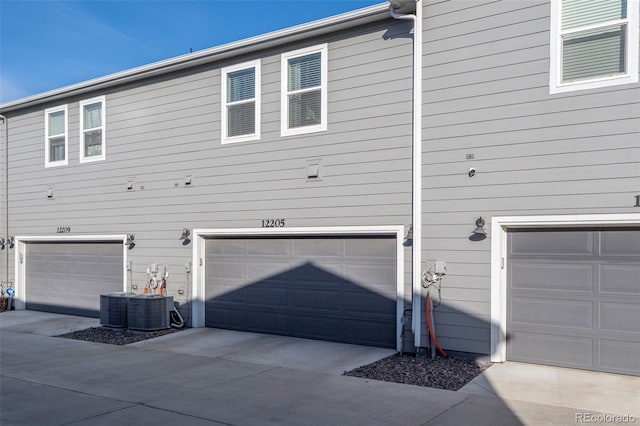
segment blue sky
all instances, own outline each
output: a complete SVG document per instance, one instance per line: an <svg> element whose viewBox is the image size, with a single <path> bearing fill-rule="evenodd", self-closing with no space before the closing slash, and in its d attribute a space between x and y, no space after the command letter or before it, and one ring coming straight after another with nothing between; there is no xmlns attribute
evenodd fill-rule
<svg viewBox="0 0 640 426"><path fill-rule="evenodd" d="M252 1L246 0L154 1L150 0L110 1L52 1L0 0L0 103L6 102L153 62L211 47L383 2L385 0L324 0Z"/></svg>

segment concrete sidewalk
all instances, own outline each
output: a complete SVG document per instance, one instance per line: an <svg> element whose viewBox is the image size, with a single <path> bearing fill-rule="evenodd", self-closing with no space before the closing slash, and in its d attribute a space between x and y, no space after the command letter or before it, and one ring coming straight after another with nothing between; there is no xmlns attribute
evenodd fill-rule
<svg viewBox="0 0 640 426"><path fill-rule="evenodd" d="M261 360L260 353L268 346L256 347L251 355L240 356L251 351L251 346L240 342L234 347L228 338L226 350L215 346L215 339L205 337L216 330L194 330L168 335L147 343L122 347L51 337L53 317L35 319L36 315L6 313L0 314L0 386L0 425L145 425L181 424L196 425L262 425L268 423L296 425L460 425L575 424L576 415L585 410L512 400L507 402L497 396L439 390L342 376L331 369L336 367L308 368L313 362L289 366L290 358L279 364L273 359ZM306 356L319 362L331 352L330 348L321 351L314 341ZM70 318L60 322L68 330Z"/></svg>

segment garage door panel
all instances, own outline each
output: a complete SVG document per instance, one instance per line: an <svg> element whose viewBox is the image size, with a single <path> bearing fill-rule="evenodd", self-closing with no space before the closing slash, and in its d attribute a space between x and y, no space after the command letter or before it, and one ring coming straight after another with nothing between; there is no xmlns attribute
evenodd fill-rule
<svg viewBox="0 0 640 426"><path fill-rule="evenodd" d="M587 301L557 300L512 297L511 302L511 319L513 324L543 325L582 328L591 329L593 322L593 304Z"/></svg>
<svg viewBox="0 0 640 426"><path fill-rule="evenodd" d="M352 258L361 258L370 259L374 258L381 259L388 261L389 257L389 253L393 253L395 250L395 239L386 239L384 240L376 239L374 244L368 239L353 239L351 240L347 240L345 244L345 256Z"/></svg>
<svg viewBox="0 0 640 426"><path fill-rule="evenodd" d="M247 279L247 270L245 262L241 261L225 260L227 261L222 260L218 261L213 261L206 266L206 275L208 279L213 278L222 278Z"/></svg>
<svg viewBox="0 0 640 426"><path fill-rule="evenodd" d="M640 228L598 228L574 230L510 230L508 236L507 311L507 355L509 359L596 370L640 375L640 366L637 361L640 356ZM567 249L572 245L575 251L566 255L557 254L558 248ZM591 244L591 250L578 249L581 244ZM567 255L576 256L570 261L565 261ZM545 245L549 247L544 255ZM627 357L634 357L632 362Z"/></svg>
<svg viewBox="0 0 640 426"><path fill-rule="evenodd" d="M373 323L370 321L361 321L353 320L348 322L345 328L344 335L346 340L363 344L372 344L366 342L374 342L378 346L386 346L386 342L395 338L396 329L388 322L383 322Z"/></svg>
<svg viewBox="0 0 640 426"><path fill-rule="evenodd" d="M262 287L256 285L247 287L244 291L246 303L255 304L266 304L272 306L283 306L285 307L289 305L288 296L288 289L285 287L266 286Z"/></svg>
<svg viewBox="0 0 640 426"><path fill-rule="evenodd" d="M546 231L538 231L530 233L512 233L510 244L512 254L545 255L551 254L564 256L569 255L586 255L594 253L593 240L593 235L587 231L576 231L569 234L553 230Z"/></svg>
<svg viewBox="0 0 640 426"><path fill-rule="evenodd" d="M347 265L345 269L345 275L347 280L350 280L364 287L374 290L384 291L394 287L389 283L394 283L396 279L394 265L385 264L378 264L376 265Z"/></svg>
<svg viewBox="0 0 640 426"><path fill-rule="evenodd" d="M248 279L255 282L260 280L279 281L287 282L290 281L290 276L292 267L290 262L284 262L274 261L270 262L258 261L247 261L242 264L247 272L245 275Z"/></svg>
<svg viewBox="0 0 640 426"><path fill-rule="evenodd" d="M334 340L345 339L341 332L341 320L335 317L323 315L314 315L308 312L301 314L292 314L289 320L291 327L291 334L298 337L326 340Z"/></svg>
<svg viewBox="0 0 640 426"><path fill-rule="evenodd" d="M548 263L542 262L535 262L521 263L517 261L513 261L510 266L514 278L509 282L513 289L540 289L584 292L585 291L591 292L593 289L593 268L591 264Z"/></svg>
<svg viewBox="0 0 640 426"><path fill-rule="evenodd" d="M355 238L358 257L345 256L347 245L353 242L351 238L330 237L288 238L277 237L272 240L263 237L242 239L232 247L249 247L245 256L228 256L217 247L220 242L227 246L228 240L209 239L206 244L206 293L205 324L209 326L355 343L347 331L353 321L366 324L382 336L370 331L357 336L358 343L395 348L396 299L395 264L395 238ZM226 263L241 265L247 273L243 279L239 271L229 275L223 269ZM379 244L393 248L382 258L378 249L371 250L364 247ZM361 257L367 253L373 253L377 257ZM367 329L363 324L358 329ZM224 272L209 271L216 269Z"/></svg>
<svg viewBox="0 0 640 426"><path fill-rule="evenodd" d="M640 256L640 232L635 232L628 230L622 230L618 231L608 231L602 234L600 248L600 254L604 257L611 256L634 257Z"/></svg>
<svg viewBox="0 0 640 426"><path fill-rule="evenodd" d="M220 303L211 304L207 306L205 314L208 321L214 322L220 325L221 328L242 329L244 325L244 318L245 316L242 310L239 310L234 307L227 307L224 303L220 302Z"/></svg>
<svg viewBox="0 0 640 426"><path fill-rule="evenodd" d="M344 308L344 303L340 296L341 292L337 289L332 289L309 288L307 289L292 289L290 293L291 295L291 305L296 308L300 308L321 309L327 311L341 312Z"/></svg>
<svg viewBox="0 0 640 426"><path fill-rule="evenodd" d="M602 365L610 371L628 372L629 371L640 371L640 342L617 340L612 340L602 339L600 342L599 352Z"/></svg>
<svg viewBox="0 0 640 426"><path fill-rule="evenodd" d="M343 257L344 253L344 245L343 240L332 238L321 239L311 238L306 238L302 239L293 239L293 257L311 257L316 259L336 257L339 258Z"/></svg>
<svg viewBox="0 0 640 426"><path fill-rule="evenodd" d="M355 313L365 313L380 314L380 312L386 312L391 317L395 317L396 301L387 297L386 297L371 293L359 294L345 294L344 301L346 308Z"/></svg>
<svg viewBox="0 0 640 426"><path fill-rule="evenodd" d="M291 254L291 243L286 239L268 239L255 239L246 241L247 253L250 256L279 256Z"/></svg>
<svg viewBox="0 0 640 426"><path fill-rule="evenodd" d="M227 256L246 256L247 252L247 243L245 240L229 239L218 239L215 245L207 246L207 253L211 254L215 254Z"/></svg>
<svg viewBox="0 0 640 426"><path fill-rule="evenodd" d="M274 312L256 309L254 310L245 311L244 322L244 328L250 331L264 332L278 334L289 334L289 327L288 314L285 312Z"/></svg>
<svg viewBox="0 0 640 426"><path fill-rule="evenodd" d="M342 265L332 264L327 263L323 264L319 262L307 262L296 267L291 270L291 279L295 282L305 283L317 285L330 284L341 284L345 282L343 269Z"/></svg>
<svg viewBox="0 0 640 426"><path fill-rule="evenodd" d="M530 362L547 363L554 365L569 366L589 368L593 365L593 340L590 338L579 337L529 333L519 333L513 336L510 354L512 359L527 358Z"/></svg>
<svg viewBox="0 0 640 426"><path fill-rule="evenodd" d="M619 294L640 296L640 264L636 265L620 265L607 264L600 266L600 288L602 292Z"/></svg>
<svg viewBox="0 0 640 426"><path fill-rule="evenodd" d="M637 333L640 326L640 304L636 303L616 303L604 302L599 304L600 306L600 330L619 331Z"/></svg>

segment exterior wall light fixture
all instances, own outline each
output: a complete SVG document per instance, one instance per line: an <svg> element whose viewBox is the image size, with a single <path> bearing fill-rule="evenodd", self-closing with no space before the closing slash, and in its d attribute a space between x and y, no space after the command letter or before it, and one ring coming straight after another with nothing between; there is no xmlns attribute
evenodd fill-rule
<svg viewBox="0 0 640 426"><path fill-rule="evenodd" d="M135 246L135 241L134 243L135 238L134 234L127 234L126 243L125 243L128 247L129 250L133 249Z"/></svg>
<svg viewBox="0 0 640 426"><path fill-rule="evenodd" d="M187 245L191 242L190 238L191 232L188 228L183 228L182 233L179 239L183 241L182 245Z"/></svg>
<svg viewBox="0 0 640 426"><path fill-rule="evenodd" d="M407 232L404 238L403 246L405 247L409 247L413 245L413 225L409 225L408 228Z"/></svg>
<svg viewBox="0 0 640 426"><path fill-rule="evenodd" d="M13 249L14 247L15 241L13 236L9 237L7 243L9 247L9 249Z"/></svg>
<svg viewBox="0 0 640 426"><path fill-rule="evenodd" d="M475 224L476 228L473 230L472 234L469 238L470 240L475 241L479 241L483 240L487 238L487 233L485 227L485 220L481 217L480 217L475 220Z"/></svg>

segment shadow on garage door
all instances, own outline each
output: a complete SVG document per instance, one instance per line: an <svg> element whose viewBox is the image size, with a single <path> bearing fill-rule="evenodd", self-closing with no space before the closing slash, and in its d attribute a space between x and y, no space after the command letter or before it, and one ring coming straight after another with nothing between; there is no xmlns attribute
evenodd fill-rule
<svg viewBox="0 0 640 426"><path fill-rule="evenodd" d="M388 295L378 294L362 286L338 276L308 261L301 265L227 292L208 286L209 294L216 292L217 296L206 299L206 326L212 327L298 337L392 348L396 348L396 300Z"/></svg>

